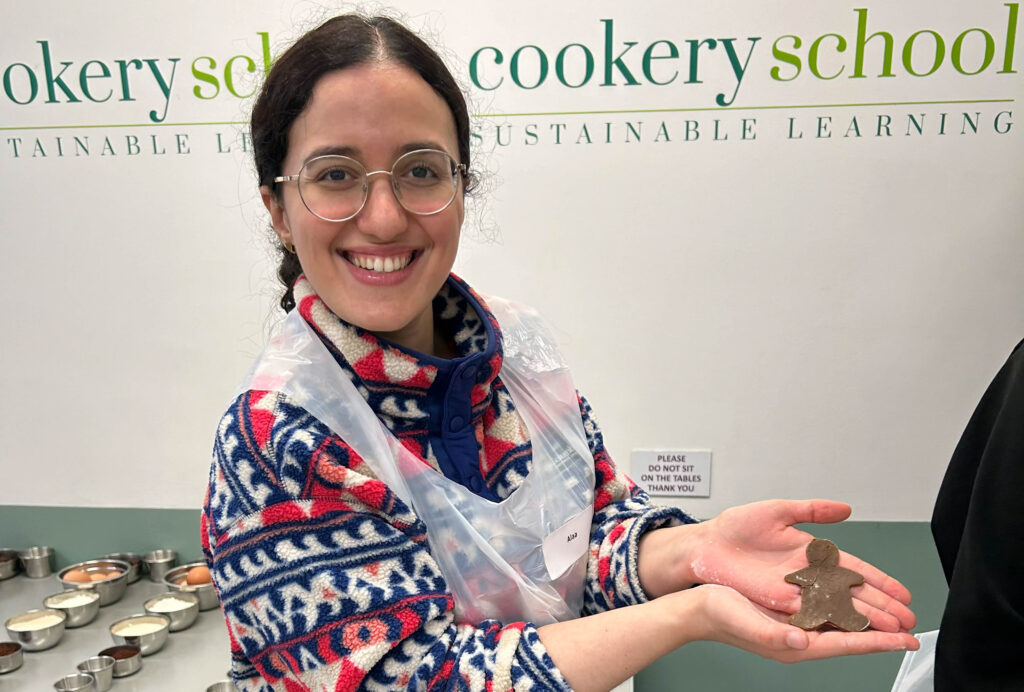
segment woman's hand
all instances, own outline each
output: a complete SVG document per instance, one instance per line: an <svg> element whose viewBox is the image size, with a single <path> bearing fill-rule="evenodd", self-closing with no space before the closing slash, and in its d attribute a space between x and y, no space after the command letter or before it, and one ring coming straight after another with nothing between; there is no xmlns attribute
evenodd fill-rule
<svg viewBox="0 0 1024 692"><path fill-rule="evenodd" d="M850 633L837 631L807 632L787 623L785 614L753 603L732 588L712 584L674 592L654 600L540 627L537 632L550 657L574 690L585 692L608 690L671 651L690 642L701 640L721 642L780 662L792 662L846 655L919 649L919 643L911 634L870 631Z"/></svg>
<svg viewBox="0 0 1024 692"><path fill-rule="evenodd" d="M799 523L832 523L842 521L850 515L850 507L843 503L824 500L770 500L730 508L715 518L702 523L651 531L640 542L640 577L648 596L657 596L698 583L717 584L731 587L752 601L770 610L793 614L799 610L800 588L784 581L785 575L807 565L806 548L814 536L793 527ZM915 625L917 619L907 606L911 599L909 591L900 583L866 562L841 551L839 564L864 575L865 583L851 589L855 608L867 616L873 628L885 632L907 631Z"/></svg>
<svg viewBox="0 0 1024 692"><path fill-rule="evenodd" d="M721 642L756 654L765 658L787 663L839 656L894 651L917 650L920 643L910 634L903 632L894 633L873 631L853 632L831 631L823 632L802 630L787 623L785 614L753 603L735 590L727 587L709 584L687 592L701 597L704 630L697 638Z"/></svg>

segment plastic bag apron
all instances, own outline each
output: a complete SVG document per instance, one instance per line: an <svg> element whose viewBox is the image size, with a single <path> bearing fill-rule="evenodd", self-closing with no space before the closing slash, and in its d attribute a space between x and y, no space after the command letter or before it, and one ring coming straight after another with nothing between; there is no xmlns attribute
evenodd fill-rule
<svg viewBox="0 0 1024 692"><path fill-rule="evenodd" d="M581 420L575 387L554 342L535 312L500 299L487 299L502 328L505 352L500 376L530 434L533 467L522 484L505 500L495 503L450 480L408 451L383 425L309 325L293 309L246 379L242 390L279 391L330 428L364 460L382 482L413 508L426 527L433 555L454 597L457 622L477 623L491 618L506 622L528 620L539 625L578 617L582 606L593 507L594 465Z"/></svg>

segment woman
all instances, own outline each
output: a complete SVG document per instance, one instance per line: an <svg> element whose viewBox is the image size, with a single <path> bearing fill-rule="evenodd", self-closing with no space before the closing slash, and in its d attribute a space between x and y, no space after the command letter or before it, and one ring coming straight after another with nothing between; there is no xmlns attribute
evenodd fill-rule
<svg viewBox="0 0 1024 692"><path fill-rule="evenodd" d="M717 640L781 661L917 647L906 588L872 567L844 553L842 563L867 577L853 593L875 630L859 633L805 632L784 622L799 606L799 591L782 577L804 565L808 535L792 527L796 522L837 522L849 516L848 506L828 501L773 501L735 508L699 525L680 510L657 507L612 464L591 413L532 314L513 304L482 298L450 272L456 255L470 173L469 120L463 96L439 57L417 37L392 20L348 15L331 20L303 37L275 62L252 113L253 145L262 196L282 246L283 309L293 312L218 427L202 536L231 634L234 677L241 690L354 689L609 689L655 659L690 640ZM464 535L456 525L464 514L470 527Z"/></svg>

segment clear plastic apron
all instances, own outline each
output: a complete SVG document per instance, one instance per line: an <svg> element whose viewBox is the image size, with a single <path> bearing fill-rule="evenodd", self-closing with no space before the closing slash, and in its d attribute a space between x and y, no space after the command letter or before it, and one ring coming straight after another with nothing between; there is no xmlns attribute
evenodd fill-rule
<svg viewBox="0 0 1024 692"><path fill-rule="evenodd" d="M448 479L411 453L387 430L311 328L295 310L290 313L245 380L242 390L279 391L321 421L349 445L400 498L412 507L426 526L433 556L454 596L456 620L473 623L492 618L505 622L524 620L543 624L575 618L581 612L593 507L594 467L581 420L575 387L555 344L537 314L524 307L496 298L488 298L488 305L499 320L504 338L504 358L500 376L529 432L532 449L532 469L522 484L505 501L493 502Z"/></svg>

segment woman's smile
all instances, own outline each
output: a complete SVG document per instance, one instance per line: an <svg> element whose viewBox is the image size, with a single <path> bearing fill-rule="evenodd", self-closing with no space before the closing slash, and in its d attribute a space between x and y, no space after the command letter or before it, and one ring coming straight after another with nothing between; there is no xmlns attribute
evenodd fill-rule
<svg viewBox="0 0 1024 692"><path fill-rule="evenodd" d="M357 267L376 273L390 273L400 271L410 264L414 257L414 253L405 253L386 256L342 252L343 257Z"/></svg>
<svg viewBox="0 0 1024 692"><path fill-rule="evenodd" d="M372 251L339 251L339 255L343 258L352 276L361 283L377 286L395 286L407 280L416 268L416 260L422 255L422 251L398 250L381 250Z"/></svg>

